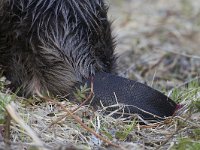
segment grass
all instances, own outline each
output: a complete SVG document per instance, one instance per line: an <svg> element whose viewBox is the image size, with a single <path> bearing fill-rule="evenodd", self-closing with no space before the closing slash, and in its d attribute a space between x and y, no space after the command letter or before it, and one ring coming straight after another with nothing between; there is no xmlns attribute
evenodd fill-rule
<svg viewBox="0 0 200 150"><path fill-rule="evenodd" d="M119 143L123 143L122 146L125 147L130 144L135 144L139 147L142 146L148 149L164 148L179 149L198 149L200 137L200 124L200 98L199 94L200 83L198 79L194 80L172 90L173 91L171 96L176 101L184 105L183 107L172 120L148 125L139 125L136 121L117 119L101 115L103 114L97 112L95 113L86 106L83 106L77 110L76 115L80 117L85 124L106 139L110 141L116 141ZM1 94L1 119L4 123L3 117L5 116L5 106L9 104L11 101L15 101L15 105L18 109L18 115L23 118L23 122L29 126L39 136L38 138L43 142L45 147L49 149L53 149L52 145L56 145L55 149L59 149L61 145L65 147L67 146L63 143L75 143L80 149L83 145L85 149L89 149L96 144L102 143L103 142L86 130L75 120L69 116L67 116L65 110L58 107L57 103L61 103L65 107L72 110L77 106L67 101L61 102L56 102L55 104L42 102L36 104L24 103L25 99L20 100L15 94L9 93L5 94L5 90L1 87L0 96ZM12 121L11 130L11 142L12 148L21 147L21 146L26 147L33 148L32 136L21 126L17 123ZM58 121L59 118L64 116L63 120ZM55 124L51 125L53 121Z"/></svg>
<svg viewBox="0 0 200 150"><path fill-rule="evenodd" d="M140 125L134 120L115 119L106 115L102 115L102 110L94 112L87 106L80 107L74 114L80 118L82 122L104 138L127 149L189 149L199 149L200 145L200 81L199 77L200 69L200 55L199 50L200 44L199 11L200 4L190 0L176 0L162 1L158 0L128 1L123 2L115 0L111 0L111 12L114 19L116 19L113 25L116 35L118 35L118 45L116 51L122 55L119 59L119 71L120 75L146 83L170 96L173 100L182 105L182 107L173 118L170 118L162 122L148 125ZM0 122L2 127L3 123L7 121L7 113L5 109L11 102L15 102L11 106L16 112L17 116L15 119L11 118L10 148L13 149L65 149L74 147L76 149L90 149L99 147L108 148L107 144L95 136L81 125L78 121L66 112L66 109L72 111L78 107L77 104L71 103L67 100L61 102L56 98L54 102L48 101L44 101L40 98L25 99L17 96L9 91L7 87L8 82L4 78L0 78ZM77 100L81 101L86 98L85 94L89 91L84 85L81 89L77 89L76 94ZM1 141L0 147L6 149L8 145ZM30 128L27 128L19 124L25 124ZM17 121L20 116L23 120ZM34 137L31 132L36 133ZM114 149L111 145L110 149Z"/></svg>

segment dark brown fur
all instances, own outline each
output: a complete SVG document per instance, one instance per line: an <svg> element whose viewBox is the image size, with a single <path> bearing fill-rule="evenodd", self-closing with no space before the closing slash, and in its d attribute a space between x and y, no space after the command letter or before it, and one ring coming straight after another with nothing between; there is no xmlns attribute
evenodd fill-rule
<svg viewBox="0 0 200 150"><path fill-rule="evenodd" d="M107 18L107 7L103 0L0 0L0 65L2 65L6 76L12 83L12 87L16 88L20 87L23 94L27 96L34 94L37 90L43 93L48 91L54 95L64 95L69 93L74 84L82 81L83 78L87 78L91 75L98 71L112 72L114 69L115 56L113 54L114 48L113 39L111 33L110 24Z"/></svg>
<svg viewBox="0 0 200 150"><path fill-rule="evenodd" d="M21 93L26 96L30 96L34 94L38 91L45 94L48 90L51 95L65 95L71 92L75 84L83 81L89 84L91 80L83 80L94 74L94 91L95 95L91 104L93 106L100 106L102 103L104 106L115 105L116 101L120 104L124 104L127 106L122 112L140 114L143 118L148 119L159 120L167 116L173 115L178 105L169 98L161 93L143 84L113 75L107 73L113 72L115 60L114 51L114 45L109 22L107 18L107 7L103 0L0 0L0 66L3 66L5 76L12 82L12 87L21 88Z"/></svg>

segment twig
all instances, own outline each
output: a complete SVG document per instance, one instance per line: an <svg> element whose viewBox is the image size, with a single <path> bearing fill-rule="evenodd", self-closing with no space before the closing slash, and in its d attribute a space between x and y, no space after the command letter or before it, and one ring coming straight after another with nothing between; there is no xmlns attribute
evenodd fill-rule
<svg viewBox="0 0 200 150"><path fill-rule="evenodd" d="M117 148L124 149L124 148L116 144L115 144L108 140L103 137L95 132L94 130L90 128L82 122L81 118L80 118L77 116L72 113L74 112L72 112L65 107L61 104L57 102L56 102L50 98L46 97L45 97L38 92L40 91L37 91L38 96L43 99L47 101L49 101L58 105L59 106L65 111L78 123L85 129L94 135L101 140L109 145L113 146Z"/></svg>
<svg viewBox="0 0 200 150"><path fill-rule="evenodd" d="M172 133L162 144L161 142L161 146L160 144L156 149L159 149L163 146L168 143L170 139L172 139L174 135L175 135L181 130L181 126L177 127L177 129L173 132L175 133ZM187 121L191 116L190 114L186 119L185 117L185 121Z"/></svg>
<svg viewBox="0 0 200 150"><path fill-rule="evenodd" d="M89 94L85 100L85 101L82 102L78 107L73 110L72 109L72 113L74 113L80 108L84 105L85 105L85 103L91 100L94 94L93 87L93 78L92 76L91 83L90 94ZM43 132L47 129L49 128L63 119L69 114L67 112L66 114L60 117L51 123L48 127L43 130Z"/></svg>

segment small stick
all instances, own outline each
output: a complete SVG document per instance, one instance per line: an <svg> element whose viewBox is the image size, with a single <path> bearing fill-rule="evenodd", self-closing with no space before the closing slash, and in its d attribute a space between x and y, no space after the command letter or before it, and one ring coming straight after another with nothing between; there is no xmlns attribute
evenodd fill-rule
<svg viewBox="0 0 200 150"><path fill-rule="evenodd" d="M56 102L50 98L46 97L45 97L38 92L40 91L37 91L37 93L39 97L44 99L44 100L52 102L58 105L59 106L65 111L78 123L85 129L91 133L104 142L108 144L117 148L124 149L124 148L116 144L115 144L108 140L103 137L95 132L94 130L90 128L82 122L82 121L78 116L74 115L71 111L66 108L61 104Z"/></svg>
<svg viewBox="0 0 200 150"><path fill-rule="evenodd" d="M93 84L93 76L91 79L91 84L90 93L85 100L85 101L82 102L78 107L73 110L72 109L72 113L74 113L80 108L87 102L91 100L94 94L93 87L94 87ZM53 125L57 123L63 119L69 114L67 112L66 114L60 117L56 120L51 123L48 127L43 130L44 131L49 128Z"/></svg>

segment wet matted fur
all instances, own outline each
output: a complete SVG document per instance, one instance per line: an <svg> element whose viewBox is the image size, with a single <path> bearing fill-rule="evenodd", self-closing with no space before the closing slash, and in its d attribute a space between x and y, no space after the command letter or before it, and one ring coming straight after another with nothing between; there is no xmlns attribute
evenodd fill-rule
<svg viewBox="0 0 200 150"><path fill-rule="evenodd" d="M109 22L107 18L107 6L103 0L0 0L0 65L2 65L6 76L12 83L12 87L16 88L20 87L23 95L28 96L34 94L37 90L43 93L47 91L54 95L63 95L68 94L75 83L82 81L83 78L87 78L92 74L98 71L112 72L114 69L115 57L113 53L114 49L114 44Z"/></svg>

